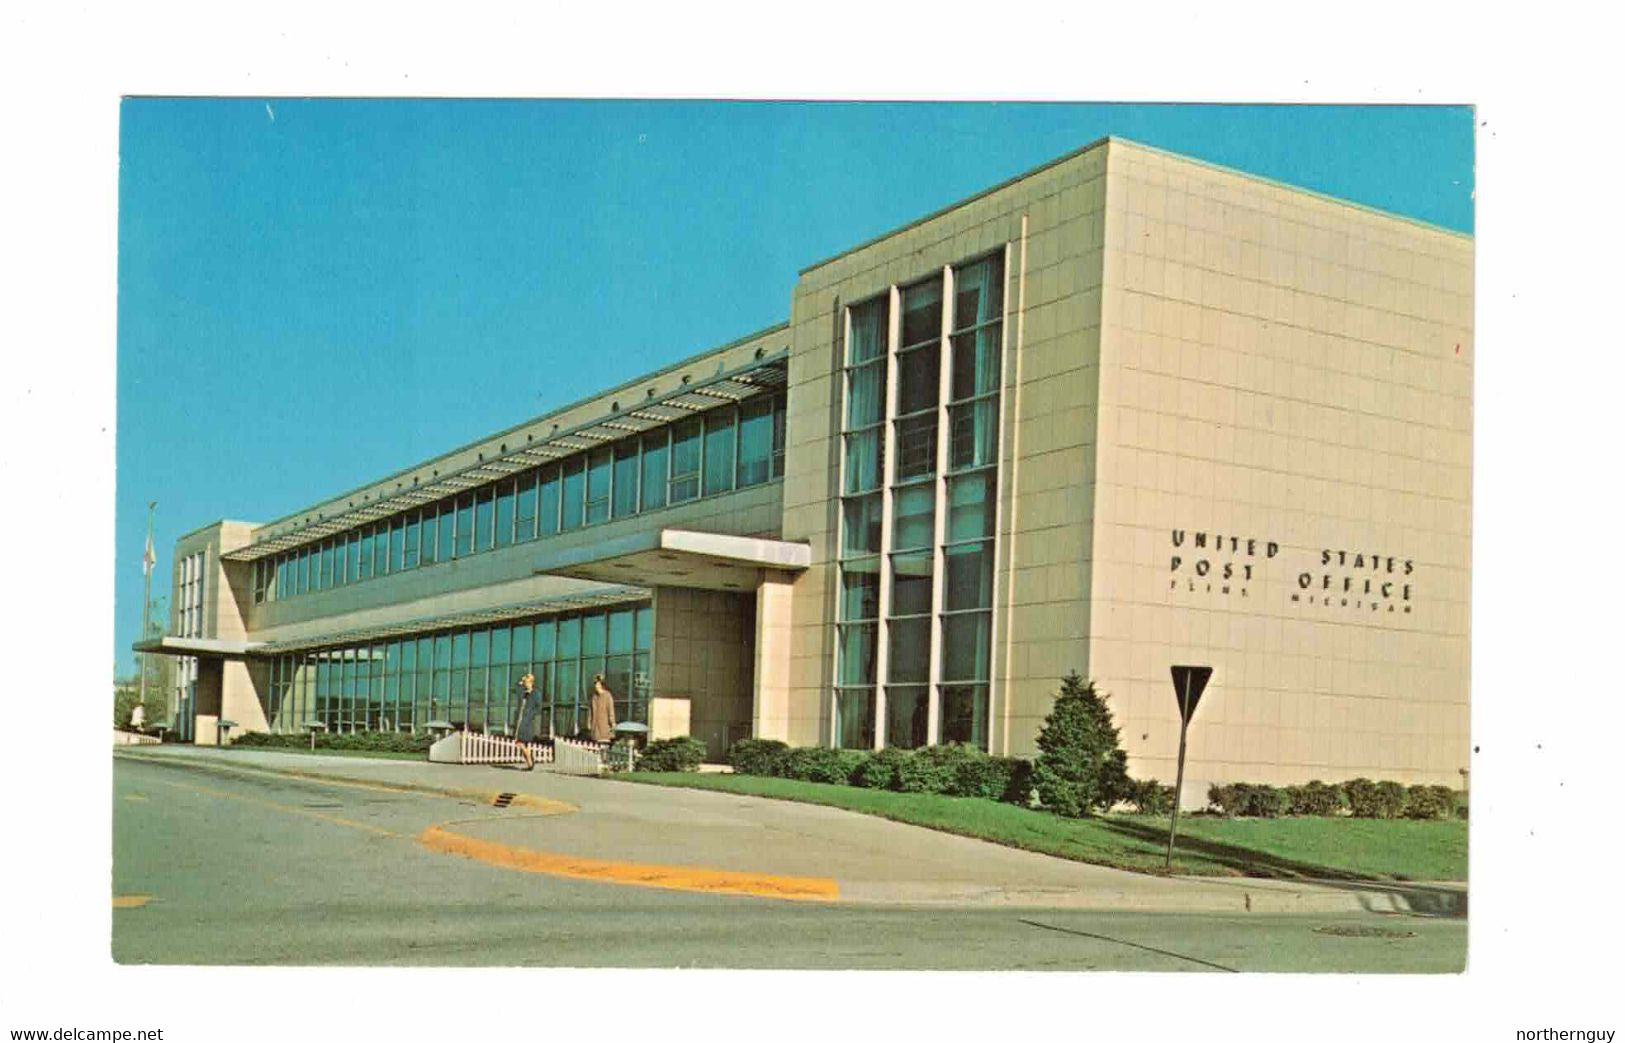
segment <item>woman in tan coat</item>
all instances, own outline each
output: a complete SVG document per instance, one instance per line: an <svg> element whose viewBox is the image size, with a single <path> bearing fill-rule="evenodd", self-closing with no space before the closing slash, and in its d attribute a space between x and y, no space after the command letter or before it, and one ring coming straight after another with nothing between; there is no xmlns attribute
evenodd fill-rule
<svg viewBox="0 0 1625 1043"><path fill-rule="evenodd" d="M604 683L604 674L594 674L592 692L589 711L589 731L592 739L597 742L607 743L613 741L616 722L613 694Z"/></svg>

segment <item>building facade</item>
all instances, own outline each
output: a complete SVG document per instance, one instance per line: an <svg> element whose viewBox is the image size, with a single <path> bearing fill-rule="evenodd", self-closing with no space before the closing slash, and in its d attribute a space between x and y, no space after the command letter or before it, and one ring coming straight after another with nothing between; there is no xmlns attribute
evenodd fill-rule
<svg viewBox="0 0 1625 1043"><path fill-rule="evenodd" d="M437 721L499 731L513 724L513 681L530 670L546 694L554 733L574 734L592 675L603 672L624 717L704 740L713 758L745 735L862 749L963 741L997 753L1028 756L1063 675L1075 670L1108 693L1136 776L1172 779L1179 724L1169 666L1210 664L1215 674L1191 727L1186 801L1216 781L1292 782L1365 776L1458 785L1467 762L1473 245L1470 237L1110 138L802 271L786 322L263 525L220 521L177 542L172 637L140 647L183 657L174 719L194 741L213 742L222 716L249 731L417 729Z"/></svg>

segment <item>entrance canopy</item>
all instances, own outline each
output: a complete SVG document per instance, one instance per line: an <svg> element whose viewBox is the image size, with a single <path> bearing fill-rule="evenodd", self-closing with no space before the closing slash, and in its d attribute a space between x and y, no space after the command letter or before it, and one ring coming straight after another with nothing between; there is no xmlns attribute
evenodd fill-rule
<svg viewBox="0 0 1625 1043"><path fill-rule="evenodd" d="M545 555L537 561L536 573L611 582L749 592L757 588L764 570L797 573L810 567L811 547L803 543L675 529L658 529Z"/></svg>
<svg viewBox="0 0 1625 1043"><path fill-rule="evenodd" d="M132 649L139 653L161 654L175 656L191 656L204 658L243 659L263 646L263 642L206 638L186 638L171 636L164 636L159 638L136 642Z"/></svg>

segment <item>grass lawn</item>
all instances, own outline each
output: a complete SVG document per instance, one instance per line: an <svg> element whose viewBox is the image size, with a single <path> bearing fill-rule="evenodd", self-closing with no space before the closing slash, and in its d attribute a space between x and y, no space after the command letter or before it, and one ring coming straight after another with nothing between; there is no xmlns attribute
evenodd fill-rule
<svg viewBox="0 0 1625 1043"><path fill-rule="evenodd" d="M1184 814L1181 818L1172 871L1179 874L1293 878L1445 881L1467 878L1467 823L1463 821L1425 821L1334 818L1229 819ZM638 783L693 788L827 805L1083 862L1145 872L1162 873L1168 830L1168 818L1122 814L1074 821L1040 811L978 799L903 793L754 776L686 773L630 773L613 777Z"/></svg>

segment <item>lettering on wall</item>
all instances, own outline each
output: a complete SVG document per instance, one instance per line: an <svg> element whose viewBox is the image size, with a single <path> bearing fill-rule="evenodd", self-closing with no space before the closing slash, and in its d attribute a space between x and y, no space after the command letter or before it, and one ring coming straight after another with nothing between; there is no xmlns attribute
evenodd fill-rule
<svg viewBox="0 0 1625 1043"><path fill-rule="evenodd" d="M1288 551L1283 559L1280 542L1254 536L1171 529L1169 592L1232 598L1249 598L1254 585L1271 568L1279 569L1282 576L1290 576L1290 603L1306 610L1346 609L1411 615L1413 607L1415 560L1374 551L1324 547L1317 551Z"/></svg>
<svg viewBox="0 0 1625 1043"><path fill-rule="evenodd" d="M1248 585L1254 580L1256 566L1275 557L1280 549L1278 543L1251 537L1174 529L1172 533L1172 545L1170 590L1177 590L1183 585L1188 592L1216 593L1222 596L1248 597Z"/></svg>
<svg viewBox="0 0 1625 1043"><path fill-rule="evenodd" d="M1411 614L1412 606L1414 560L1395 556L1340 549L1324 548L1320 551L1319 568L1300 571L1295 579L1297 588L1291 596L1291 602L1324 607L1354 608L1380 612Z"/></svg>

